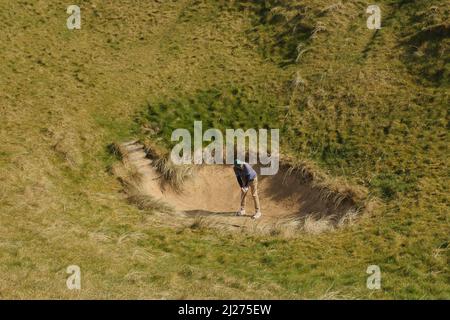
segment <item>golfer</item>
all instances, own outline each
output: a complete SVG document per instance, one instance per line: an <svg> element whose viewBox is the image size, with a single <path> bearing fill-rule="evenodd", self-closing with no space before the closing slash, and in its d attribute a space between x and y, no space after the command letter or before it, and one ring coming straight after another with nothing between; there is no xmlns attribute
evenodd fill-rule
<svg viewBox="0 0 450 320"><path fill-rule="evenodd" d="M252 196L254 201L255 209L255 213L252 217L253 219L257 219L261 217L259 197L258 194L258 184L257 175L255 171L249 164L236 159L234 162L234 166L233 168L238 182L241 188L241 200L240 209L237 213L238 216L242 216L245 215L245 211L246 195L250 187Z"/></svg>

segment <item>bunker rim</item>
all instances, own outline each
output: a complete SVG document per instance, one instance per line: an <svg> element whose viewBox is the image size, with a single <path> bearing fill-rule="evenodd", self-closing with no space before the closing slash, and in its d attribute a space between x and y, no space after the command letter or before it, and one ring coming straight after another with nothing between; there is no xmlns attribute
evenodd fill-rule
<svg viewBox="0 0 450 320"><path fill-rule="evenodd" d="M252 196L248 196L246 207L247 217L236 216L240 203L240 192L231 165L174 165L170 159L170 152L147 139L111 144L110 149L119 159L112 167L112 172L122 184L128 201L140 209L159 217L162 224L175 226L180 224L189 225L194 228L209 227L230 230L243 230L253 232L273 234L283 233L291 235L300 231L317 234L352 224L361 216L372 212L382 204L379 199L369 194L365 187L352 184L340 177L331 177L318 168L313 162L303 161L284 155L280 155L280 168L276 175L259 177L258 186L263 216L259 220L250 219L254 211Z"/></svg>

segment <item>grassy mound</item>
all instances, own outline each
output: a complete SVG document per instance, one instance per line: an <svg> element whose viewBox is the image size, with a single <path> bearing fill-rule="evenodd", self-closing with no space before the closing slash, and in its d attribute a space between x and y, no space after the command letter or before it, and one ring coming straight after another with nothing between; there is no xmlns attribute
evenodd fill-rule
<svg viewBox="0 0 450 320"><path fill-rule="evenodd" d="M65 27L67 3L59 0L50 2L23 1L0 4L0 74L0 106L2 117L0 155L0 298L421 298L449 298L448 241L449 228L448 129L448 4L441 1L378 1L382 11L382 29L376 32L366 29L366 1L218 1L206 0L109 2L90 0L81 2L82 29L71 31ZM275 234L265 237L219 233L204 228L172 227L169 222L157 223L151 215L126 200L144 207L157 205L149 199L128 198L117 179L106 169L118 160L106 148L113 141L125 141L133 136L155 140L164 148L169 148L168 134L173 127L186 125L190 129L194 120L203 120L210 126L252 127L279 126L282 150L296 159L310 159L330 174L363 186L387 204L352 227L316 236L306 234L290 241ZM66 290L66 267L73 264L81 266L82 291ZM367 266L374 264L381 266L382 290L374 291L366 289Z"/></svg>

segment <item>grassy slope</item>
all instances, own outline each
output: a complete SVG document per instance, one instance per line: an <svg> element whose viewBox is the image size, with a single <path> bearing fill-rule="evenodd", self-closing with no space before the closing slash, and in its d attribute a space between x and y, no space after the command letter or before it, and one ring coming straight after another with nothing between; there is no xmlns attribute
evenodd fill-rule
<svg viewBox="0 0 450 320"><path fill-rule="evenodd" d="M294 25L270 20L262 6L239 0L232 6L206 1L130 1L113 4L96 1L82 1L83 29L72 33L65 28L65 2L24 1L0 4L0 59L1 138L0 153L0 297L129 298L267 298L367 297L380 298L448 298L450 294L448 262L448 109L448 73L442 72L443 50L435 45L445 40L425 43L420 49L434 58L433 71L427 58L408 52L411 43L399 44L402 38L416 33L429 20L430 1L406 2L398 8L394 1L383 1L384 28L375 36L365 28L364 1L348 1L335 13L319 13L327 1L306 1L309 9L297 34L283 33ZM105 148L109 143L138 134L143 123L163 130L155 135L164 145L171 127L201 119L214 126L216 114L225 114L220 125L245 126L244 113L234 113L225 108L228 103L246 110L260 110L249 126L281 124L284 151L314 160L329 171L368 186L372 192L386 199L387 207L350 228L321 236L301 235L292 241L276 237L263 238L162 225L121 200L119 183L105 169L114 161ZM65 287L65 268L72 263L82 266L82 292L70 292ZM365 269L371 264L381 265L383 290L367 291ZM308 49L296 64L294 46L301 40ZM309 40L309 35L319 21L327 28ZM306 83L295 88L290 84L298 72ZM294 6L281 5L282 12L288 17ZM412 40L417 48L420 35ZM249 10L235 10L240 4Z"/></svg>

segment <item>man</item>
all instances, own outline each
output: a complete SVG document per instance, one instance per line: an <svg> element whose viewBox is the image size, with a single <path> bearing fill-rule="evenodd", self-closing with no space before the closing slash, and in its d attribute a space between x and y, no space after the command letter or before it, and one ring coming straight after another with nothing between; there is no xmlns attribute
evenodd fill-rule
<svg viewBox="0 0 450 320"><path fill-rule="evenodd" d="M245 215L245 211L246 195L250 187L254 202L256 211L252 218L257 219L261 217L260 206L258 192L258 187L257 175L255 171L249 164L236 159L234 162L234 171L238 182L241 188L241 200L240 209L237 213L238 216L242 216Z"/></svg>

